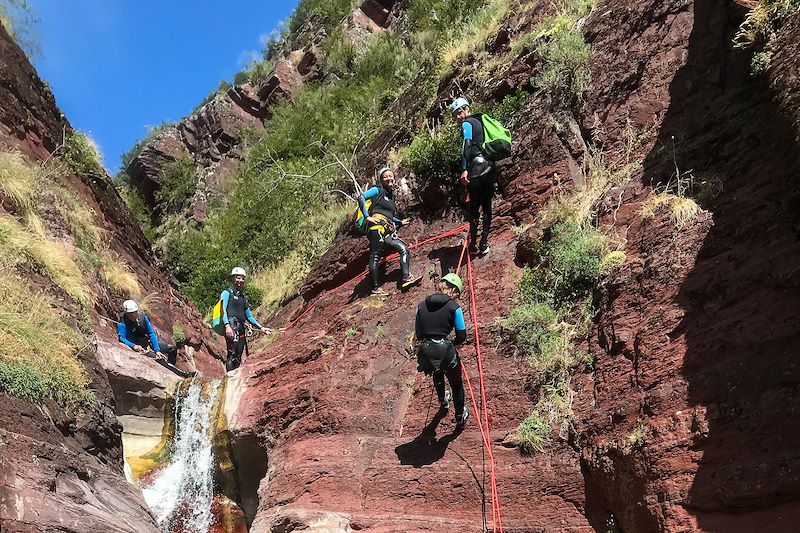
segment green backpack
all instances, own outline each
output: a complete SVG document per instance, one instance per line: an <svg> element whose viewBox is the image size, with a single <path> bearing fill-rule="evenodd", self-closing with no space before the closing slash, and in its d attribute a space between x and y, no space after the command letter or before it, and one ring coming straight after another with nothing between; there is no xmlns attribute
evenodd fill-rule
<svg viewBox="0 0 800 533"><path fill-rule="evenodd" d="M485 114L481 114L480 118L484 131L484 142L482 146L482 150L487 158L496 162L507 158L511 156L511 133L500 122Z"/></svg>

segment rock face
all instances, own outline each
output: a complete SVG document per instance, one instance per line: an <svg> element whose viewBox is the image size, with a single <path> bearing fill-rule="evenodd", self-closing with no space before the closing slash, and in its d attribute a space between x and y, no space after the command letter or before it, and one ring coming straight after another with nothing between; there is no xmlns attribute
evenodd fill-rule
<svg viewBox="0 0 800 533"><path fill-rule="evenodd" d="M36 531L85 533L94 532L158 532L157 527L137 488L126 482L123 471L122 428L113 410L118 406L156 418L160 391L175 379L163 370L149 369L151 380L139 379L150 360L141 360L116 340L115 323L121 300L101 291L89 315L96 341L82 349L78 356L98 402L79 415L68 414L56 402L48 401L41 408L3 394L0 414L0 530L11 533ZM163 275L154 266L155 261L144 236L107 176L69 174L63 182L95 215L93 223L106 232L108 250L123 259L135 272L144 294L154 294L150 312L160 338L172 343L172 325L182 325L197 367L208 373L221 373L219 342L203 328L198 312L175 293ZM52 96L21 51L4 30L0 28L0 150L20 150L33 161L46 159L63 141L63 135L73 130L59 111ZM63 312L70 316L76 311L65 302ZM42 291L50 290L46 279L39 284Z"/></svg>

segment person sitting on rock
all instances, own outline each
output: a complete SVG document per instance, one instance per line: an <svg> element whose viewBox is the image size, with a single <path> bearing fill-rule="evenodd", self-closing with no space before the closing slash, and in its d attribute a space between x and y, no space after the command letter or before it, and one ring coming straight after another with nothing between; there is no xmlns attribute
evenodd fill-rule
<svg viewBox="0 0 800 533"><path fill-rule="evenodd" d="M455 347L466 341L466 328L462 310L455 300L461 292L463 286L460 277L452 272L442 278L438 285L439 292L430 295L418 305L415 321L415 331L417 340L420 344L417 354L418 358L417 370L433 376L433 382L440 404L440 411L444 412L449 410L451 398L455 404L455 421L458 429L463 428L469 417L469 413L465 406L465 393L462 378L462 365ZM449 383L453 394L445 389L445 375ZM447 337L455 328L455 338L451 342Z"/></svg>
<svg viewBox="0 0 800 533"><path fill-rule="evenodd" d="M220 296L222 302L223 322L225 326L225 335L227 351L226 371L234 370L241 365L243 352L246 348L246 335L245 324L249 323L258 330L267 333L271 333L270 329L262 326L251 313L247 299L243 291L245 283L246 274L244 268L236 267L231 270L231 286L223 290Z"/></svg>
<svg viewBox="0 0 800 533"><path fill-rule="evenodd" d="M484 130L481 120L476 116L472 116L469 101L462 97L458 97L451 103L450 110L454 118L461 126L462 133L461 166L460 182L469 192L470 254L485 256L490 250L488 239L492 216L492 201L496 179L495 164L483 154ZM480 248L477 239L478 220L482 209L482 222Z"/></svg>
<svg viewBox="0 0 800 533"><path fill-rule="evenodd" d="M155 332L147 316L139 310L138 304L133 300L123 301L123 312L119 319L117 326L118 337L120 341L137 352L144 354L152 351L156 357L165 359L168 364L174 367L177 356L177 347L167 343L159 343Z"/></svg>
<svg viewBox="0 0 800 533"><path fill-rule="evenodd" d="M404 225L408 223L409 219L402 220L396 217L396 207L393 191L395 180L394 172L387 166L382 166L377 171L378 183L359 196L358 200L361 212L367 214L366 221L368 228L367 236L370 244L369 268L373 286L372 295L383 296L387 294L380 286L379 260L382 254L384 244L400 254L400 263L402 275L401 288L405 289L421 281L421 277L415 277L410 272L408 248L404 241L398 238L396 231L397 225ZM371 205L367 208L366 200L371 200Z"/></svg>

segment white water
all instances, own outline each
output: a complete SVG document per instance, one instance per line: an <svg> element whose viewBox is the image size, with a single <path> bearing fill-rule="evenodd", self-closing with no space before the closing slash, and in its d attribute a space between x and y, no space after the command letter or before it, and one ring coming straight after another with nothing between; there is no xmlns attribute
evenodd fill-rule
<svg viewBox="0 0 800 533"><path fill-rule="evenodd" d="M176 401L174 447L172 462L162 470L151 484L143 489L143 495L164 533L179 531L183 533L207 533L212 523L212 510L214 457L212 447L213 426L211 415L218 391L218 382L212 382L204 389L201 380L193 380L187 392Z"/></svg>

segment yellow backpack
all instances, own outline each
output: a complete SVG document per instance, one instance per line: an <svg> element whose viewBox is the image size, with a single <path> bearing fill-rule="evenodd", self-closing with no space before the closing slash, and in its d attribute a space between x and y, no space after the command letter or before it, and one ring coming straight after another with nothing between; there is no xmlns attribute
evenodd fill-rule
<svg viewBox="0 0 800 533"><path fill-rule="evenodd" d="M224 314L222 306L223 306L223 302L220 298L212 310L212 318L211 322L212 330L221 335L225 335L225 325L223 319Z"/></svg>

